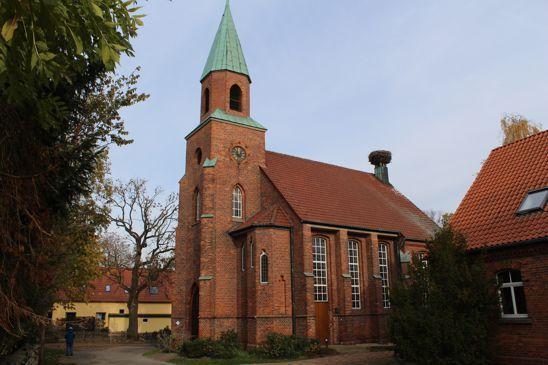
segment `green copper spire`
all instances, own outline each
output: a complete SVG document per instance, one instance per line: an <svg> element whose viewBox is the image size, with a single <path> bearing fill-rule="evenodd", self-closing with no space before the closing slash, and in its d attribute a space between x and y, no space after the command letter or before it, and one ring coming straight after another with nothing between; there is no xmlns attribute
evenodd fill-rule
<svg viewBox="0 0 548 365"><path fill-rule="evenodd" d="M249 74L241 46L232 16L230 8L229 1L227 0L225 10L213 44L208 57L201 79L202 81L211 71L222 70L227 70L246 75L249 79Z"/></svg>

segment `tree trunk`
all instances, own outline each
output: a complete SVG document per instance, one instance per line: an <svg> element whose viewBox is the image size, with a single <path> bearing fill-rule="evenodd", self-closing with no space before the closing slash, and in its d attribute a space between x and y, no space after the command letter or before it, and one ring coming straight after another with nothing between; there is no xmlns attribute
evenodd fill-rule
<svg viewBox="0 0 548 365"><path fill-rule="evenodd" d="M128 339L135 340L139 340L138 327L138 311L139 303L137 298L139 294L130 295L130 298L127 303L129 311L129 323L128 327L127 334Z"/></svg>

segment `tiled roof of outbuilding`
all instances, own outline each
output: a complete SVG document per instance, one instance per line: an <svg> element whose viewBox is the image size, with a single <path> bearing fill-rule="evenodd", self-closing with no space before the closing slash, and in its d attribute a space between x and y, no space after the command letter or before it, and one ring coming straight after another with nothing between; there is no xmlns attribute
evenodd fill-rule
<svg viewBox="0 0 548 365"><path fill-rule="evenodd" d="M291 224L284 210L277 204L265 209L260 211L238 226L231 231L235 233L244 231L252 227L270 226L281 227L291 227Z"/></svg>
<svg viewBox="0 0 548 365"><path fill-rule="evenodd" d="M541 188L548 187L548 131L544 131L537 134L507 145L494 149L484 163L478 175L452 218L451 223L454 228L466 235L469 249L476 249L504 245L541 238L548 238L548 214L546 210L520 215L516 214L521 203L529 191Z"/></svg>
<svg viewBox="0 0 548 365"><path fill-rule="evenodd" d="M305 159L267 151L266 156L266 168L264 172L283 196L300 219L309 222L390 232L401 233L409 239L424 240L429 238L437 226L426 215L396 189L377 180L373 174Z"/></svg>

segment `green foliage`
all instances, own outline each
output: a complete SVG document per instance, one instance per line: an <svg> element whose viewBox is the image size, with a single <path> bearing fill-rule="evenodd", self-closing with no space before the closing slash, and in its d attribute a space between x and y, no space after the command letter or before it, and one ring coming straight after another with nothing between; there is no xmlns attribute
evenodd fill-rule
<svg viewBox="0 0 548 365"><path fill-rule="evenodd" d="M313 355L318 354L322 351L318 340L294 336L289 336L276 333L268 333L266 343L253 349L253 353L260 357L276 359L289 358L295 358L304 355Z"/></svg>
<svg viewBox="0 0 548 365"><path fill-rule="evenodd" d="M134 15L133 1L105 0L74 1L70 0L3 0L0 9L0 313L0 357L28 339L36 336L37 326L45 323L45 317L61 287L67 296L83 296L85 283L94 275L99 257L97 235L107 222L102 211L94 204L93 195L107 167L107 146L129 144L119 110L143 100L148 96L136 92L137 74L118 78L111 73L121 54L132 55L130 40L136 33L141 15Z"/></svg>
<svg viewBox="0 0 548 365"><path fill-rule="evenodd" d="M204 339L196 339L184 342L181 348L181 355L191 358L195 358L208 357L220 359L229 359L233 358L238 354L239 346L237 339L237 332L230 330L225 332L221 333L219 340L215 340L210 338Z"/></svg>
<svg viewBox="0 0 548 365"><path fill-rule="evenodd" d="M490 359L489 342L489 331L498 311L498 302L494 280L487 277L483 266L478 257L473 258L466 253L466 242L462 235L453 232L451 226L447 225L438 231L432 241L427 243L428 251L428 264L421 263L418 258L414 257L409 280L395 286L392 297L392 310L390 320L390 330L396 353L405 360L427 365L432 364L440 365L447 364L488 364Z"/></svg>

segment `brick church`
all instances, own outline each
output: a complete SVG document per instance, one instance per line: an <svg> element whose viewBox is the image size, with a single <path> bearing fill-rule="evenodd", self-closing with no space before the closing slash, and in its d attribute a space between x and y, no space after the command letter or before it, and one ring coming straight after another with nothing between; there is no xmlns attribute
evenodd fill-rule
<svg viewBox="0 0 548 365"><path fill-rule="evenodd" d="M387 336L387 315L390 310L390 288L402 272L411 252L422 251L425 241L435 229L434 223L389 183L387 164L391 161L388 153L373 154L374 174L265 150L266 128L251 117L251 81L228 2L201 78L201 121L186 137L186 171L180 182L180 209L177 233L175 292L173 302L172 329L184 337L214 337L229 329L236 330L242 342L250 345L261 343L269 332L300 335L332 343L350 343L385 340Z"/></svg>

